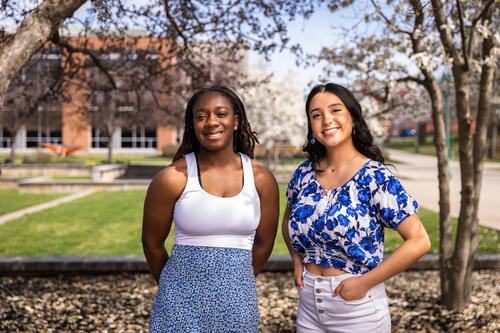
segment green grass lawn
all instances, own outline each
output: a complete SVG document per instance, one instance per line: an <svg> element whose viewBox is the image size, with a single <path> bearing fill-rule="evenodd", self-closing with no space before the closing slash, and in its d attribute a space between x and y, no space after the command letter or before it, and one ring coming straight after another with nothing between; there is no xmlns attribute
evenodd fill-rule
<svg viewBox="0 0 500 333"><path fill-rule="evenodd" d="M84 198L14 220L0 226L0 255L142 255L141 231L142 207L146 191L140 190L133 191L105 192L98 192ZM437 253L439 235L438 214L421 208L419 215L429 232L432 243L431 253ZM480 227L479 232L481 239L478 252L486 253L499 252L499 236L500 232ZM398 234L390 229L386 231L386 252L392 252L400 245L402 241ZM279 228L273 254L288 254ZM285 191L287 185L280 185L280 203L282 215L286 206ZM169 250L173 244L173 231L165 243Z"/></svg>
<svg viewBox="0 0 500 333"><path fill-rule="evenodd" d="M398 138L392 139L390 143L382 147L386 148L402 150L407 152L416 153L416 143L417 137L406 137L404 138ZM420 149L419 153L429 155L436 156L436 151L435 146L433 141L433 137L428 136L425 143L420 145ZM453 139L454 143L454 152L457 153L458 151L458 141Z"/></svg>
<svg viewBox="0 0 500 333"><path fill-rule="evenodd" d="M16 154L16 164L21 164L24 159L34 163L37 159L43 163L63 163L86 164L98 164L107 163L107 154L79 154L62 157L49 152L43 152L36 154ZM146 162L163 163L167 164L171 163L172 159L160 156L146 155L113 154L113 163L123 163ZM0 154L0 161L5 160L9 158L9 154Z"/></svg>
<svg viewBox="0 0 500 333"><path fill-rule="evenodd" d="M43 194L21 193L15 189L2 189L0 192L0 215L1 215L28 207L50 201L55 199L67 195L65 194Z"/></svg>
<svg viewBox="0 0 500 333"><path fill-rule="evenodd" d="M417 137L406 137L404 138L398 138L392 139L390 143L382 146L382 148L387 148L401 150L412 153L416 153L416 149L417 143L416 144ZM425 143L420 145L419 149L419 153L432 156L436 156L436 151L432 136L428 136ZM458 148L459 150L458 141L458 137L454 136L453 139L453 149L454 155L452 159L454 160L458 160ZM485 161L488 162L500 162L500 158L490 159L486 158Z"/></svg>
<svg viewBox="0 0 500 333"><path fill-rule="evenodd" d="M57 181L70 181L87 180L92 180L92 177L90 176L52 176L51 179Z"/></svg>

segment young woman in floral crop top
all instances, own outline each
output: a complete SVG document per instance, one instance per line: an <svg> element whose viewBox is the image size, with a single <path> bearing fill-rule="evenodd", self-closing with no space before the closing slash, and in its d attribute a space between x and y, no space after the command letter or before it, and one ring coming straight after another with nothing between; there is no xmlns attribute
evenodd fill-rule
<svg viewBox="0 0 500 333"><path fill-rule="evenodd" d="M306 113L308 121L307 143L303 147L309 158L295 170L287 190L288 205L283 222L283 234L294 264L294 277L299 293L299 305L297 321L297 332L390 332L390 319L384 281L407 268L430 249L429 237L417 215L418 205L404 189L398 180L383 164L384 160L362 116L360 105L346 88L336 84L329 83L312 88L306 102ZM395 229L405 242L384 261L384 227Z"/></svg>

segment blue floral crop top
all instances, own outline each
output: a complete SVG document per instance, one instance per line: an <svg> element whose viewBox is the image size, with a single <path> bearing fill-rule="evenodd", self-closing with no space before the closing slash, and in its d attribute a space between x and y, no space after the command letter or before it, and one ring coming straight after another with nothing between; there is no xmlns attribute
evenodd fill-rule
<svg viewBox="0 0 500 333"><path fill-rule="evenodd" d="M332 266L354 274L364 274L382 262L384 251L384 227L396 229L401 222L418 211L418 204L409 196L400 183L384 165L376 161L370 160L346 183L321 195L325 190L317 181L311 160L307 160L296 169L288 185L287 196L290 213L288 229L292 246L300 253L304 254L304 263L314 263L328 267Z"/></svg>

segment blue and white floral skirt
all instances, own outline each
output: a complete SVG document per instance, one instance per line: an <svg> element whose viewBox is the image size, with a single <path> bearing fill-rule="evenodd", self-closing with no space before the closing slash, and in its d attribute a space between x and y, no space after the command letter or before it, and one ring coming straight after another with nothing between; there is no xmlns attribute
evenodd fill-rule
<svg viewBox="0 0 500 333"><path fill-rule="evenodd" d="M195 332L257 332L259 319L255 281L252 263L252 253L248 250L229 248L218 248L180 245L175 245L170 257L161 273L158 290L151 313L149 332L182 332L186 333Z"/></svg>

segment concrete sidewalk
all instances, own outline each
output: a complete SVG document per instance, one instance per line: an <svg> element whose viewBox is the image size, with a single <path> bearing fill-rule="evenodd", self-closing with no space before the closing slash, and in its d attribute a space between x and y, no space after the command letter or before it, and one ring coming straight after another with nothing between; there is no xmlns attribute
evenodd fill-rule
<svg viewBox="0 0 500 333"><path fill-rule="evenodd" d="M65 196L48 202L33 206L32 206L0 216L0 225L9 221L15 219L22 217L26 215L57 206L63 203L66 203L89 195L95 192L92 188L84 191Z"/></svg>
<svg viewBox="0 0 500 333"><path fill-rule="evenodd" d="M407 191L416 199L420 206L427 208L434 211L439 211L439 187L437 175L437 160L435 157L419 154L415 154L404 152L399 150L385 149L388 154L389 159L405 163L395 165L396 169L390 168L399 179ZM479 220L480 225L493 229L500 230L500 215L497 210L500 202L500 164L496 163L485 163L480 201ZM460 171L459 163L456 161L450 161L451 178L450 181L450 190L451 212L452 217L458 217L460 208L460 194L461 190Z"/></svg>

